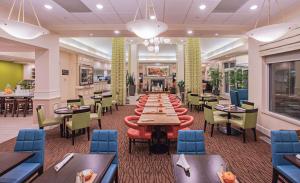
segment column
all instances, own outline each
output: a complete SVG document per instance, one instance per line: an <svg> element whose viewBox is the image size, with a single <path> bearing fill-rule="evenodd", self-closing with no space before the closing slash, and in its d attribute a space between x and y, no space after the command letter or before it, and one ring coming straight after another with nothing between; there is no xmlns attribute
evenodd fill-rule
<svg viewBox="0 0 300 183"><path fill-rule="evenodd" d="M182 81L180 80L184 80L184 45L182 44L178 44L177 47L177 56L176 54L177 60L177 71L176 78L177 82Z"/></svg>
<svg viewBox="0 0 300 183"><path fill-rule="evenodd" d="M137 44L131 44L130 47L131 47L130 52L131 61L130 62L130 70L129 74L133 74L136 82L135 85L136 83L136 94L137 94L139 82L139 78L138 65L138 49Z"/></svg>

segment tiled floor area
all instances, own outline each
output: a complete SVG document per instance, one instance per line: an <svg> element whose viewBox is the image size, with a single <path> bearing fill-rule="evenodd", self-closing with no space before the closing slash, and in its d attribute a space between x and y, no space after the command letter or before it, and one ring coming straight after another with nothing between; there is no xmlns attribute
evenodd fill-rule
<svg viewBox="0 0 300 183"><path fill-rule="evenodd" d="M20 129L31 128L38 128L38 125L33 123L32 115L30 115L26 117L10 117L10 116L3 118L5 117L1 116L0 121L0 143L1 143L8 140L13 138L16 137Z"/></svg>

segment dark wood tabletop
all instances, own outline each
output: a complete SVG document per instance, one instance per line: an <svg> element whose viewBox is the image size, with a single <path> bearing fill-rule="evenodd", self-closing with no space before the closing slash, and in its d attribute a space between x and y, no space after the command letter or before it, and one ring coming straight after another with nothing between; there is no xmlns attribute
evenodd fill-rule
<svg viewBox="0 0 300 183"><path fill-rule="evenodd" d="M54 170L54 166L60 162L57 162L43 173L42 175L37 178L34 182L41 183L73 183L75 182L77 173L83 170L88 169L92 169L94 173L98 174L97 175L96 180L95 178L94 182L100 182L111 163L115 155L116 154L79 154L75 153L73 158L68 162L57 172Z"/></svg>
<svg viewBox="0 0 300 183"><path fill-rule="evenodd" d="M185 155L185 157L187 161L191 168L190 168L189 172L185 172L184 169L176 165L177 162L179 158L179 155L173 153L172 157L173 173L174 171L175 179L176 183L219 183L220 181L217 174L225 163L223 159L222 159L220 155Z"/></svg>
<svg viewBox="0 0 300 183"><path fill-rule="evenodd" d="M60 107L62 108L58 108L54 110L54 113L57 114L73 114L73 112L74 110L70 108L66 107ZM90 106L80 106L79 109L75 109L78 111L78 110L90 108Z"/></svg>
<svg viewBox="0 0 300 183"><path fill-rule="evenodd" d="M295 156L297 155L284 155L284 159L285 159L291 163L292 164L299 168L300 168L300 160Z"/></svg>
<svg viewBox="0 0 300 183"><path fill-rule="evenodd" d="M34 155L34 153L28 152L0 152L0 176L1 176L8 172L25 161L30 158Z"/></svg>
<svg viewBox="0 0 300 183"><path fill-rule="evenodd" d="M222 105L223 107L219 107L221 106L220 104L218 107L218 105L214 108L217 110L229 113L245 113L246 111L246 110L242 108L237 106L231 107L229 106L231 105Z"/></svg>

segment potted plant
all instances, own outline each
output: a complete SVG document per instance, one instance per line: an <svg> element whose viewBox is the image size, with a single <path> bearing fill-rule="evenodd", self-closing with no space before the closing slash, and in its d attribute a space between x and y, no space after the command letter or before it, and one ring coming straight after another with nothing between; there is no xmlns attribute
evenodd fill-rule
<svg viewBox="0 0 300 183"><path fill-rule="evenodd" d="M127 84L129 92L128 91L129 95L130 96L134 96L135 94L136 87L135 82L134 74L133 73L130 75L128 75L127 80Z"/></svg>
<svg viewBox="0 0 300 183"><path fill-rule="evenodd" d="M220 69L216 69L212 68L209 70L209 74L210 78L211 78L210 83L212 87L212 93L216 95L219 95L220 94L220 90L219 89L222 84L222 73L218 70Z"/></svg>
<svg viewBox="0 0 300 183"><path fill-rule="evenodd" d="M179 88L180 93L184 92L185 86L185 81L182 80L177 83L177 84Z"/></svg>

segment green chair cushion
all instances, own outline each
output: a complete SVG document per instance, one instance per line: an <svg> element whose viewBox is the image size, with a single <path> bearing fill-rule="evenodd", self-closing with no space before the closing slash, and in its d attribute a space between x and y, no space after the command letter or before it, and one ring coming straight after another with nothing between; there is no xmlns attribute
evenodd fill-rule
<svg viewBox="0 0 300 183"><path fill-rule="evenodd" d="M97 113L91 113L90 116L91 119L100 119Z"/></svg>
<svg viewBox="0 0 300 183"><path fill-rule="evenodd" d="M241 128L244 128L244 120L242 119L230 119L229 122Z"/></svg>
<svg viewBox="0 0 300 183"><path fill-rule="evenodd" d="M223 117L218 115L214 115L214 124L216 124L227 123L228 121L227 117Z"/></svg>
<svg viewBox="0 0 300 183"><path fill-rule="evenodd" d="M62 120L57 118L48 118L47 120L46 118L44 122L43 120L43 123L41 127L51 126L54 125L61 124Z"/></svg>

